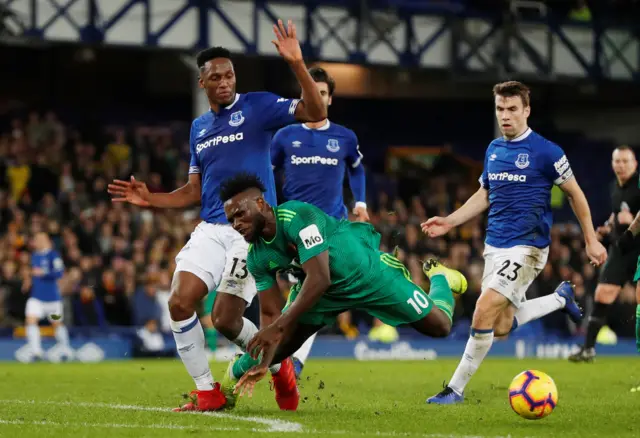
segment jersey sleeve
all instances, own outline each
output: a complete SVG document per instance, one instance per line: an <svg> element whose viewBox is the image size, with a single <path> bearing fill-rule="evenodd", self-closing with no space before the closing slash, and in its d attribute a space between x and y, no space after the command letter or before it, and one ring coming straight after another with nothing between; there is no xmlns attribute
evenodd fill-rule
<svg viewBox="0 0 640 438"><path fill-rule="evenodd" d="M482 172L479 178L479 182L481 187L487 190L489 189L488 169L488 159L490 148L489 146L486 151L485 155Z"/></svg>
<svg viewBox="0 0 640 438"><path fill-rule="evenodd" d="M261 262L255 252L250 252L247 258L247 268L248 270L254 278L256 285L256 290L259 292L265 291L271 288L276 282L275 276L265 269L266 264Z"/></svg>
<svg viewBox="0 0 640 438"><path fill-rule="evenodd" d="M359 148L359 142L357 137L355 133L351 131L350 134L350 143L348 151L347 160L348 164L353 168L356 168L360 166L362 161L363 156Z"/></svg>
<svg viewBox="0 0 640 438"><path fill-rule="evenodd" d="M257 100L258 113L263 119L263 125L265 129L270 130L276 129L291 124L296 123L295 112L298 104L300 100L284 98L269 92L260 92L256 94Z"/></svg>
<svg viewBox="0 0 640 438"><path fill-rule="evenodd" d="M547 150L545 167L544 171L548 178L556 185L560 186L573 177L573 172L565 153L557 144L550 143L548 150Z"/></svg>
<svg viewBox="0 0 640 438"><path fill-rule="evenodd" d="M274 168L281 168L284 164L284 158L285 154L284 147L284 134L282 128L273 137L270 150L271 154L271 163Z"/></svg>
<svg viewBox="0 0 640 438"><path fill-rule="evenodd" d="M195 121L191 127L189 140L190 146L190 161L188 174L200 174L201 172L200 165L196 151L196 146L194 129L195 127Z"/></svg>
<svg viewBox="0 0 640 438"><path fill-rule="evenodd" d="M362 160L363 156L359 149L359 144L356 134L350 131L351 139L346 159L348 167L349 180L353 195L356 202L356 206L361 205L366 206L366 178L364 168L362 164Z"/></svg>
<svg viewBox="0 0 640 438"><path fill-rule="evenodd" d="M329 249L326 234L326 214L303 204L294 208L287 208L290 206L286 203L278 208L278 220L285 224L285 232L288 240L295 244L299 255L299 261L301 265L310 259Z"/></svg>

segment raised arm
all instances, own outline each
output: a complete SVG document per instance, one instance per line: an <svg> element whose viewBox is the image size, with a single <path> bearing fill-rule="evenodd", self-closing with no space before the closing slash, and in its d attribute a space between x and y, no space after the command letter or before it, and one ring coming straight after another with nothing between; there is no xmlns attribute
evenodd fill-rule
<svg viewBox="0 0 640 438"><path fill-rule="evenodd" d="M295 116L297 120L304 122L315 122L323 120L327 117L327 109L323 103L320 93L304 62L299 42L297 39L296 27L289 19L286 30L282 21L278 19L278 24L274 26L274 32L277 39L271 42L275 45L279 53L289 65L293 72L301 88L303 100L299 102L295 110Z"/></svg>

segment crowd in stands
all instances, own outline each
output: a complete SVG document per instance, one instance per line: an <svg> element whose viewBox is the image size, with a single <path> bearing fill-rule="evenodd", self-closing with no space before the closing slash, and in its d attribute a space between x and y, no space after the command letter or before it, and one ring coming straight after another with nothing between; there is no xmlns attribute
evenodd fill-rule
<svg viewBox="0 0 640 438"><path fill-rule="evenodd" d="M51 111L45 114L33 112L25 119L15 118L0 131L0 325L14 327L23 325L25 304L30 290L29 238L40 229L48 232L65 263L66 272L60 283L65 303L65 321L68 326L145 326L150 332L169 331L168 300L175 256L199 221L198 210L150 210L111 202L105 187L113 178L131 175L147 183L151 191L169 191L186 183L189 155L187 126L111 128L89 141L77 131L64 125ZM469 291L459 299L454 320L468 320L472 314L482 278L483 218L478 218L452 232L444 239L428 239L421 234L419 224L429 216L445 214L459 207L477 187L460 183L447 176L435 176L422 182L422 194L404 202L395 192L369 193L371 221L382 234L383 249L390 251L398 244L401 257L417 283L423 284L427 281L421 270L421 261L434 255L450 266L463 271L469 280ZM529 292L531 297L551 293L561 280L574 281L580 301L588 308L598 275L586 258L579 228L575 225L557 225L552 229L553 241L547 266ZM610 324L620 334L633 334L633 287L627 287L620 296L618 314L623 316ZM557 313L542 321L547 329L562 335L575 333L582 328L572 326L563 314Z"/></svg>

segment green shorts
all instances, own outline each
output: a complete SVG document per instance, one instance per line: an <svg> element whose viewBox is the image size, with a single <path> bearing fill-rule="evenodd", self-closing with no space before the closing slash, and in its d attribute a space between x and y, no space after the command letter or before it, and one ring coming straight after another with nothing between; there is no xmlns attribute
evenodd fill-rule
<svg viewBox="0 0 640 438"><path fill-rule="evenodd" d="M640 256L639 256L637 261L637 265L636 270L633 281L636 282L640 281Z"/></svg>
<svg viewBox="0 0 640 438"><path fill-rule="evenodd" d="M339 291L329 291L322 296L315 306L300 317L299 322L304 324L320 326L333 324L337 315L348 310L361 310L379 319L384 323L393 326L412 323L422 319L428 315L434 306L432 301L422 288L411 281L409 273L401 262L389 254L381 253L380 268L380 274L372 285L363 285L363 289L352 295L347 294L341 295ZM302 282L293 287L284 310L288 308L300 292Z"/></svg>

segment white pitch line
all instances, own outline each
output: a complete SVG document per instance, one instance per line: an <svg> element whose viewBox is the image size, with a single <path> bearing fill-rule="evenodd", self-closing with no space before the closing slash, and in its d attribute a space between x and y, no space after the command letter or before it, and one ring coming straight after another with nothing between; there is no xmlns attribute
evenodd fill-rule
<svg viewBox="0 0 640 438"><path fill-rule="evenodd" d="M101 403L79 402L60 401L10 400L0 400L0 404L40 404L70 406L92 408L155 412L172 412L171 408L161 407L153 407L132 405ZM302 425L298 423L283 420L252 416L251 417L234 415L216 412L181 412L180 414L204 415L233 420L251 422L261 424L268 426L267 432L298 432L302 431Z"/></svg>
<svg viewBox="0 0 640 438"><path fill-rule="evenodd" d="M503 436L464 435L452 434L424 434L412 432L384 432L380 431L368 432L357 432L341 430L331 430L303 429L301 424L287 421L254 416L246 417L216 412L183 412L182 414L205 416L252 422L268 426L268 429L264 429L215 426L206 425L190 426L170 424L141 424L131 423L123 424L105 423L67 422L61 423L45 421L5 420L0 419L0 425L26 425L64 427L111 428L130 429L156 429L189 430L225 431L234 432L249 431L259 433L294 433L310 435L341 435L367 437L405 437L428 438L511 438L511 435ZM69 406L136 411L157 412L173 412L168 408L118 404L62 401L6 400L0 400L0 404L37 404Z"/></svg>
<svg viewBox="0 0 640 438"><path fill-rule="evenodd" d="M4 420L0 419L0 425L28 425L54 427L66 427L103 428L126 429L144 429L177 430L191 430L220 431L224 431L237 432L247 430L236 427L197 426L199 427L168 424L123 424L111 423L63 422L63 423L47 421ZM254 432L268 432L265 430L254 430Z"/></svg>

